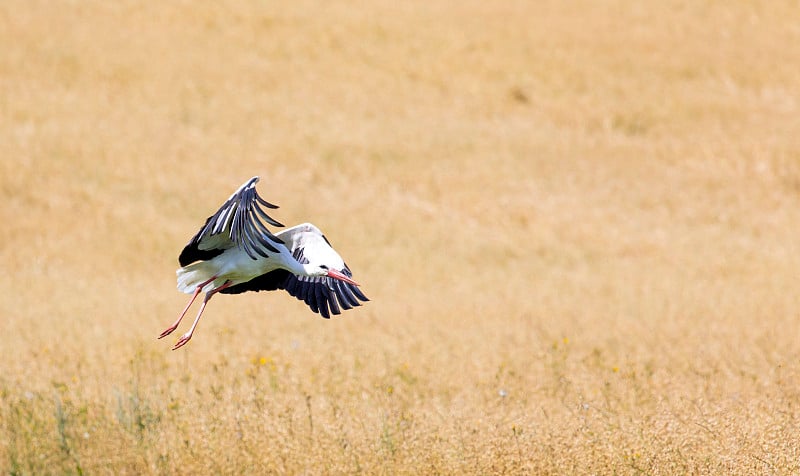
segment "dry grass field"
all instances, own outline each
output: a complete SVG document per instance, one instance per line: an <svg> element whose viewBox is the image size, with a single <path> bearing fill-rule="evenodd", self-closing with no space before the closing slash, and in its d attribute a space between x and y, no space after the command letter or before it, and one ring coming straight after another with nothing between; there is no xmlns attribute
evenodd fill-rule
<svg viewBox="0 0 800 476"><path fill-rule="evenodd" d="M800 7L795 0L589 0L269 2L19 1L0 2L0 334L0 469L7 474L799 474L800 465ZM310 220L324 230L347 261L371 302L326 322L285 293L221 295L212 300L193 340L178 352L169 349L188 323L167 341L155 339L188 301L174 289L178 251L236 186L255 174L263 197L283 207L272 216L288 225Z"/></svg>

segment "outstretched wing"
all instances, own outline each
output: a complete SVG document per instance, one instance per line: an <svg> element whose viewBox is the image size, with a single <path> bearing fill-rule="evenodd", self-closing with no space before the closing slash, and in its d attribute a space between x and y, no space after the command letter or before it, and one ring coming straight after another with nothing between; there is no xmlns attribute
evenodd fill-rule
<svg viewBox="0 0 800 476"><path fill-rule="evenodd" d="M314 313L318 313L325 318L330 318L330 313L337 315L341 313L340 306L345 311L361 305L361 301L370 301L357 286L329 277L309 277L290 274L285 280L281 287L286 290L289 294L306 303ZM340 271L348 277L353 277L350 269L346 266Z"/></svg>
<svg viewBox="0 0 800 476"><path fill-rule="evenodd" d="M315 277L297 276L286 270L278 269L257 277L247 282L228 287L219 292L226 294L237 294L249 291L271 291L279 289L284 289L291 295L306 303L312 311L327 319L332 314L337 315L341 314L341 309L347 310L361 305L361 301L370 301L358 287L329 277ZM346 267L341 272L349 277L353 277L350 269Z"/></svg>
<svg viewBox="0 0 800 476"><path fill-rule="evenodd" d="M258 196L255 186L259 179L256 175L234 192L215 214L208 218L203 226L184 248L179 257L179 265L185 266L199 260L208 260L220 254L226 249L237 246L244 251L254 260L259 256L268 257L268 252L278 253L273 244L283 244L282 240L271 233L263 222L279 227L284 226L273 219L263 210L262 206L271 209L279 208Z"/></svg>
<svg viewBox="0 0 800 476"><path fill-rule="evenodd" d="M272 291L282 289L283 284L291 274L289 271L282 269L277 269L254 278L249 281L234 285L218 291L224 294L238 294L250 291Z"/></svg>

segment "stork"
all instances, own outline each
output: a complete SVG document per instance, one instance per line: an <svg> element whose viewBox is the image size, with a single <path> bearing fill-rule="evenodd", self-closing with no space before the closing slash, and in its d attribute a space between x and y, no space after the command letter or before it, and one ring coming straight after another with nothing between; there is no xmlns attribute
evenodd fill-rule
<svg viewBox="0 0 800 476"><path fill-rule="evenodd" d="M211 216L183 249L178 259L181 267L176 271L178 291L193 295L176 321L159 335L159 340L174 332L199 294L204 291L205 296L192 326L174 345L173 351L189 343L208 302L216 293L235 294L251 291L269 291L282 289L308 305L312 311L327 319L341 313L340 307L347 310L369 300L359 289L357 283L352 280L352 272L319 229L309 222L272 234L263 222L278 227L284 227L268 215L262 207L273 209L279 208L259 197L255 187L260 177L256 176L246 182Z"/></svg>

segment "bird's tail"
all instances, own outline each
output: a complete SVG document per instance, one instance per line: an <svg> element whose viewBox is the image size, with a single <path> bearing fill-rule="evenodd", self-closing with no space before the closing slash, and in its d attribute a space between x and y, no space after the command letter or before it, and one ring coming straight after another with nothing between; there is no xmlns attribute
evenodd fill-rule
<svg viewBox="0 0 800 476"><path fill-rule="evenodd" d="M215 267L208 262L197 262L187 266L180 268L176 271L177 279L177 289L181 292L191 294L195 292L197 286L211 279L216 271ZM209 283L204 291L210 290L214 287L214 283Z"/></svg>

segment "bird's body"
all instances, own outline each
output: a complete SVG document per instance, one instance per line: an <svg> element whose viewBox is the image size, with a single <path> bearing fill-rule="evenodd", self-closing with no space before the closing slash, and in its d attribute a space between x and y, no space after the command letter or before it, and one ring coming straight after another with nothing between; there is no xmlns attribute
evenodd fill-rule
<svg viewBox="0 0 800 476"><path fill-rule="evenodd" d="M202 287L201 292L208 292L228 282L233 285L248 281L255 277L278 268L278 261L274 259L253 259L237 248L231 248L209 260L195 262L187 266L179 268L176 273L178 290L188 294L193 294L201 283L207 283Z"/></svg>
<svg viewBox="0 0 800 476"><path fill-rule="evenodd" d="M215 293L236 294L244 292L283 289L308 304L311 309L326 318L332 314L340 314L340 307L350 309L368 300L358 288L347 265L316 226L306 222L273 235L261 220L275 226L283 226L267 215L261 207L278 208L260 198L254 189L259 177L254 177L240 187L204 225L185 247L178 258L181 268L177 270L178 291L194 295L176 322L158 337L164 337L174 331L199 293L205 292L206 296L191 329L181 337L174 349L181 347L189 341L208 301Z"/></svg>

